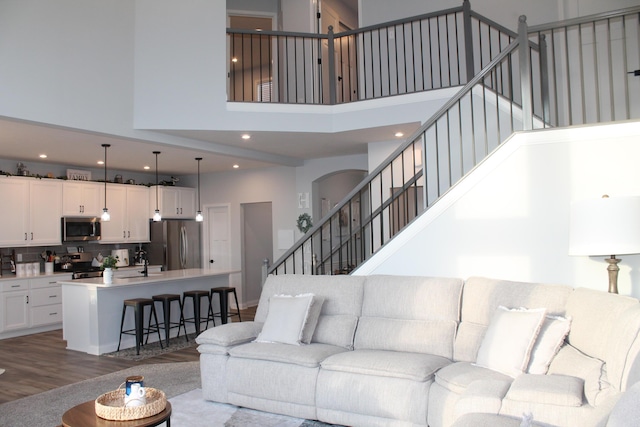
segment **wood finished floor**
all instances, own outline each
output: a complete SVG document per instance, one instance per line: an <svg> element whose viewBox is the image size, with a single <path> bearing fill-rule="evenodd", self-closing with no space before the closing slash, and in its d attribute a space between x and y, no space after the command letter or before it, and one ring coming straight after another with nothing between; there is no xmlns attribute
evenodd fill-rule
<svg viewBox="0 0 640 427"><path fill-rule="evenodd" d="M7 370L0 377L0 404L73 383L143 364L165 363L195 361L199 360L199 354L195 346L139 361L130 361L117 358L90 355L76 351L66 350L66 342L62 338L62 330L47 332L0 340L0 368ZM240 311L244 320L252 320L255 313L255 307Z"/></svg>

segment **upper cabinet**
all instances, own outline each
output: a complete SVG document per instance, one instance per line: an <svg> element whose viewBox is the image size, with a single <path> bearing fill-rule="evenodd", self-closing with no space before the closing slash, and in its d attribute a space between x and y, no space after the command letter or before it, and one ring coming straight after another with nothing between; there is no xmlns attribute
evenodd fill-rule
<svg viewBox="0 0 640 427"><path fill-rule="evenodd" d="M62 215L62 182L58 180L17 177L0 177L0 219L0 246L26 246L61 245L61 234L60 219Z"/></svg>
<svg viewBox="0 0 640 427"><path fill-rule="evenodd" d="M128 242L137 243L149 241L149 220L152 215L152 211L149 205L149 189L144 186L113 184L107 184L107 207L111 216L111 221L101 223L102 234L101 243L117 243Z"/></svg>
<svg viewBox="0 0 640 427"><path fill-rule="evenodd" d="M158 195L158 206L163 219L174 219L195 218L196 212L196 191L192 188L164 186L152 187L149 191L149 203L152 211L155 211L156 201L156 187Z"/></svg>
<svg viewBox="0 0 640 427"><path fill-rule="evenodd" d="M63 181L63 216L98 217L101 215L103 207L103 184L91 182L69 181Z"/></svg>

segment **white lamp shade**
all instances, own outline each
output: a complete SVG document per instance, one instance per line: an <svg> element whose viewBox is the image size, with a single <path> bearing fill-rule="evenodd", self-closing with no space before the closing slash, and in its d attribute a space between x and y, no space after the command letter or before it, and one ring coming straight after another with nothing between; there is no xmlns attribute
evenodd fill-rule
<svg viewBox="0 0 640 427"><path fill-rule="evenodd" d="M614 197L574 201L571 206L569 242L569 255L596 256L603 256L633 254L640 253L640 197Z"/></svg>

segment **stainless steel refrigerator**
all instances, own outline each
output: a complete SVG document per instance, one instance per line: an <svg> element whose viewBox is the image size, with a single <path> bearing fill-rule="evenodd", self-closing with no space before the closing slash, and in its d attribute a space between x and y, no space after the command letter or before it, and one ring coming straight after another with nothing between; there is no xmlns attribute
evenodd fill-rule
<svg viewBox="0 0 640 427"><path fill-rule="evenodd" d="M163 271L193 268L201 268L201 223L191 220L176 220L165 220L157 222L150 221L150 241L148 253L149 265L163 265Z"/></svg>

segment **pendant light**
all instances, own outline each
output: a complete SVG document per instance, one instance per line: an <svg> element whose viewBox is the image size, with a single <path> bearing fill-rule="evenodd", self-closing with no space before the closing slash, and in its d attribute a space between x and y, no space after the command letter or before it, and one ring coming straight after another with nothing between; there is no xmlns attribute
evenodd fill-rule
<svg viewBox="0 0 640 427"><path fill-rule="evenodd" d="M107 208L107 150L110 144L102 144L102 147L104 147L104 205L103 212L101 216L101 221L110 221L110 215Z"/></svg>
<svg viewBox="0 0 640 427"><path fill-rule="evenodd" d="M156 222L161 221L161 216L158 205L158 156L160 153L160 151L154 151L153 154L155 154L156 160L156 208L153 217L153 221Z"/></svg>
<svg viewBox="0 0 640 427"><path fill-rule="evenodd" d="M203 221L203 216L201 211L200 196L200 161L203 159L200 157L194 159L197 160L198 164L198 193L198 208L197 213L195 219L198 223Z"/></svg>

